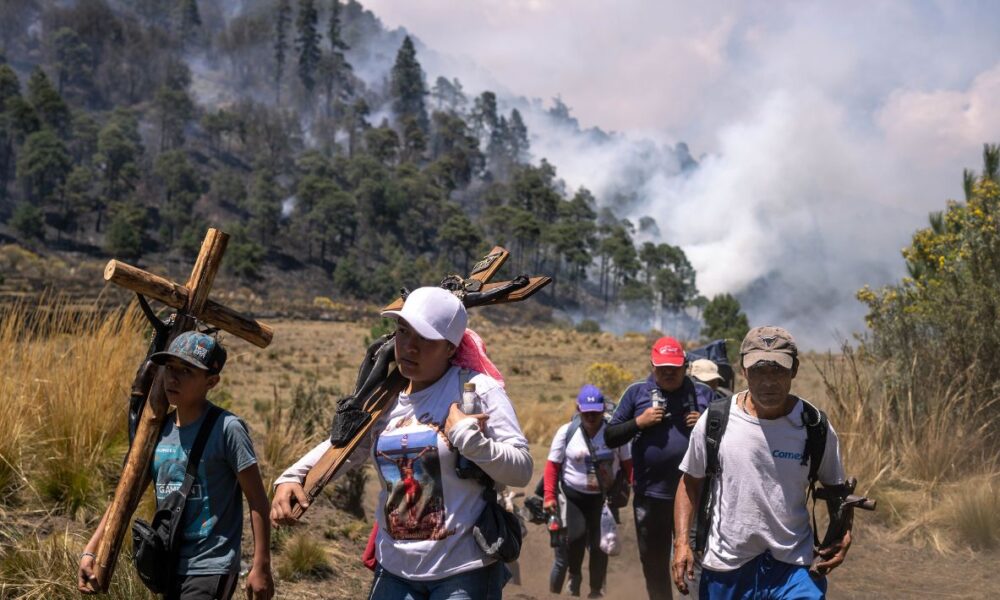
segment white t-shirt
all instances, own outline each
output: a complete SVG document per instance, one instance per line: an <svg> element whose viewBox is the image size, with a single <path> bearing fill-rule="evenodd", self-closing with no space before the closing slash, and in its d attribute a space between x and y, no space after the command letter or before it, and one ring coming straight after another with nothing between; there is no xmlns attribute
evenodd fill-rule
<svg viewBox="0 0 1000 600"><path fill-rule="evenodd" d="M575 490L583 493L594 494L601 493L594 477L588 477L593 462L585 440L582 423L567 444L566 437L570 424L566 423L560 427L552 441L548 460L562 464L562 475L564 483ZM609 449L604 439L604 424L591 441L597 461L594 473L598 470L604 469L601 477L611 482L619 470L621 461L631 459L630 444L626 444L615 449Z"/></svg>
<svg viewBox="0 0 1000 600"><path fill-rule="evenodd" d="M496 380L484 374L475 374L472 378L487 416L485 436L479 429L475 419L465 419L454 427L449 440L443 431L450 405L461 400L460 368L453 367L432 386L413 394L401 393L391 411L376 423L368 440L362 443L338 475L370 458L374 460L382 488L375 513L379 528L375 548L377 561L390 573L411 580L435 580L491 564L472 537L472 527L484 508L483 487L473 480L457 478L455 468L457 455L452 446L477 464L499 484L521 487L529 483L533 467L527 443L506 393ZM316 447L278 478L274 484L303 480L306 473L330 446L328 439Z"/></svg>
<svg viewBox="0 0 1000 600"><path fill-rule="evenodd" d="M720 445L719 460L722 475L713 480L715 500L703 565L711 570L732 571L768 549L777 561L799 565L809 565L813 558L813 537L806 497L808 485L808 465L801 465L802 454L805 448L806 430L802 422L802 400L797 401L789 415L773 420L761 420L746 413L737 403L734 394L727 426ZM707 456L705 439L706 411L699 419L690 437L689 448L680 466L681 471L699 479L705 476ZM827 435L826 446L818 474L819 481L825 484L843 484L844 474L837 435L831 426Z"/></svg>

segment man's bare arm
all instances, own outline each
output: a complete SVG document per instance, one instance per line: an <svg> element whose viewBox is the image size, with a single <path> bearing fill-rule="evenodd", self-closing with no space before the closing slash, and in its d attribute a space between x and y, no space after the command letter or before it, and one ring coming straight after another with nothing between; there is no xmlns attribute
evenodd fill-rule
<svg viewBox="0 0 1000 600"><path fill-rule="evenodd" d="M689 594L688 583L694 579L694 569L695 563L693 551L690 545L688 533L691 527L691 521L700 500L704 479L694 477L685 473L680 480L675 496L674 509L674 557L672 567L672 574L675 585L682 595Z"/></svg>

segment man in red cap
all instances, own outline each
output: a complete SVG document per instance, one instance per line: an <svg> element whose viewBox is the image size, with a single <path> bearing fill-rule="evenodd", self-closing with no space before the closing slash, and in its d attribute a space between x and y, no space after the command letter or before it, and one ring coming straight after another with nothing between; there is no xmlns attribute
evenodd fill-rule
<svg viewBox="0 0 1000 600"><path fill-rule="evenodd" d="M605 432L605 442L611 449L630 442L634 468L634 496L633 505L639 551L650 600L671 599L672 595L670 580L670 550L673 531L673 501L680 477L679 465L687 450L691 429L713 398L711 388L686 376L686 355L680 343L672 337L663 337L654 342L650 355L651 375L646 379L632 384L623 394L613 417Z"/></svg>

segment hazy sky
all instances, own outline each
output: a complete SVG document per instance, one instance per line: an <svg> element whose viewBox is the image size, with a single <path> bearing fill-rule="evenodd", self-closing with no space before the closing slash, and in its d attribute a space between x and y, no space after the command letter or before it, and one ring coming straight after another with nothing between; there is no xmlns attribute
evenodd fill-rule
<svg viewBox="0 0 1000 600"><path fill-rule="evenodd" d="M800 305L768 313L767 306L754 306L751 319L802 319L814 323L822 315L833 315L818 339L859 328L862 309L851 297L858 285L886 283L903 271L899 251L930 211L942 208L947 198L960 198L962 168L981 168L982 143L1000 141L1000 2L721 2L558 0L369 0L365 3L390 27L403 26L436 51L475 62L512 93L547 100L560 94L584 126L596 126L663 143L687 141L695 157L704 155L703 168L691 181L664 181L660 190L649 190L646 211L659 219L667 241L681 244L694 261L703 293L741 292L774 280L826 303L820 316Z"/></svg>

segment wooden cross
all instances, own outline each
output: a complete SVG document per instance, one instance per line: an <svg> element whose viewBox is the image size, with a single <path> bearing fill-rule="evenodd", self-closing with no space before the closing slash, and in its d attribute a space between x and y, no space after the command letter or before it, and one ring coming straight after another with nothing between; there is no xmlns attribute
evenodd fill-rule
<svg viewBox="0 0 1000 600"><path fill-rule="evenodd" d="M408 382L393 365L384 382L373 389L365 398L363 409L371 415L365 425L344 445L328 449L306 476L303 486L310 505L341 468L347 459L370 432L375 423L384 412L391 409L393 402ZM467 307L516 302L526 299L551 282L551 277L521 277L508 282L488 283L503 265L510 253L498 245L485 257L474 266L468 278L456 282L463 287L452 291L463 300ZM306 510L301 504L293 503L292 516L298 520ZM403 307L403 298L398 298L382 310L397 310Z"/></svg>
<svg viewBox="0 0 1000 600"><path fill-rule="evenodd" d="M214 228L208 230L189 279L183 286L115 260L109 261L104 272L105 280L148 297L156 299L178 310L169 333L167 343L182 332L194 329L197 320L210 324L263 348L271 342L273 330L269 327L208 299L209 294L228 241L229 235ZM149 480L150 464L168 408L161 375L158 370L154 380L111 503L106 512L103 535L97 550L95 563L96 591L108 592L126 529Z"/></svg>

